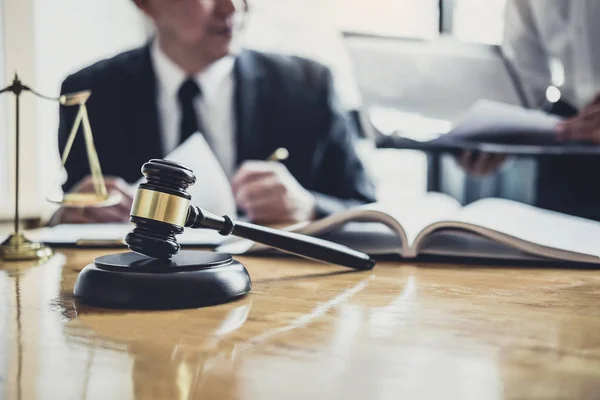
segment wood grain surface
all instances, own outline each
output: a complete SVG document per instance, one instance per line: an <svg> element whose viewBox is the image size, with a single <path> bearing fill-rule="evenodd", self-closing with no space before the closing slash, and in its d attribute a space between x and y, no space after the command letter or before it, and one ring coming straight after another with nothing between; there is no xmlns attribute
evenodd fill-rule
<svg viewBox="0 0 600 400"><path fill-rule="evenodd" d="M86 307L73 299L72 290L79 271L98 256L111 252L104 250L60 250L47 264L0 264L0 399L224 399L549 399L600 398L600 273L588 270L402 264L398 262L381 262L370 272L350 272L344 268L295 258L237 258L248 268L253 281L253 292L242 300L210 308L157 312L119 311Z"/></svg>

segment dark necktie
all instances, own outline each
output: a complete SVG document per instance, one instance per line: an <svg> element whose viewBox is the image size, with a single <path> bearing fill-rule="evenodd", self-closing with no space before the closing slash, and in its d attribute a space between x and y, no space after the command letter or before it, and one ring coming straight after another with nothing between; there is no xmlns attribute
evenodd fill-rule
<svg viewBox="0 0 600 400"><path fill-rule="evenodd" d="M200 88L194 79L188 78L181 86L178 92L178 97L181 114L179 137L179 143L183 142L194 133L199 131L205 134L201 123L199 117L196 112L195 103L196 98L202 94Z"/></svg>

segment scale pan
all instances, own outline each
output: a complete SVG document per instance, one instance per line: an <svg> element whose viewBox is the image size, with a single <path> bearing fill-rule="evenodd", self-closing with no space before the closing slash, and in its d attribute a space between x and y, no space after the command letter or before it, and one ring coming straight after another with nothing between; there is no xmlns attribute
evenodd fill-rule
<svg viewBox="0 0 600 400"><path fill-rule="evenodd" d="M59 97L59 101L62 105L66 106L70 106L84 104L88 100L91 95L91 91L82 91L63 95Z"/></svg>
<svg viewBox="0 0 600 400"><path fill-rule="evenodd" d="M121 193L114 193L104 196L94 193L67 193L60 199L47 198L47 201L58 204L64 207L78 208L93 207L97 208L114 206L120 203L123 197Z"/></svg>

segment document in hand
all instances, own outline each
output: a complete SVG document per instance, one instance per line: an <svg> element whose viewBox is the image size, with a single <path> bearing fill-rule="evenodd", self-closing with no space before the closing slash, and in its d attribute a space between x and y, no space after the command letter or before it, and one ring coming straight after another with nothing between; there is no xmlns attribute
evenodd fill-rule
<svg viewBox="0 0 600 400"><path fill-rule="evenodd" d="M459 153L465 150L473 150L492 153L498 153L532 155L562 155L585 154L600 154L600 146L581 142L561 142L556 139L556 126L562 119L538 110L528 109L517 106L486 100L479 100L469 110L454 122L449 132L431 140L419 141L401 137L397 137L398 147L418 149L433 152L446 152Z"/></svg>
<svg viewBox="0 0 600 400"><path fill-rule="evenodd" d="M600 264L598 240L600 236L600 223L545 210L508 200L494 198L480 200L462 208L455 199L443 194L431 193L423 198L403 204L388 204L376 203L359 207L313 222L298 224L287 228L296 232L317 236L366 252L373 256L395 254L405 259L412 259L422 256L434 256L438 258L463 259L537 261L562 261L582 263ZM263 246L244 239L227 240L217 250L234 254L257 253L272 251Z"/></svg>
<svg viewBox="0 0 600 400"><path fill-rule="evenodd" d="M29 232L27 236L56 247L69 247L73 246L84 247L123 247L126 245L124 241L126 235L133 230L134 225L129 223L101 223L97 224L63 224L52 227L46 227ZM211 247L222 243L225 237L215 231L200 229L190 229L186 228L183 234L177 237L178 243L183 246L206 246Z"/></svg>

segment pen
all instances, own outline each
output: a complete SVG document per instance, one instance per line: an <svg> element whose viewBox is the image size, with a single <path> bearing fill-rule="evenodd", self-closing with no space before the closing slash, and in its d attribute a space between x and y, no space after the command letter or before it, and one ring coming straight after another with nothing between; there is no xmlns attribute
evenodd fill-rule
<svg viewBox="0 0 600 400"><path fill-rule="evenodd" d="M281 147L277 149L267 158L267 161L282 161L286 160L289 156L289 153L287 149L283 147Z"/></svg>
<svg viewBox="0 0 600 400"><path fill-rule="evenodd" d="M78 239L75 244L79 247L118 247L126 245L124 239Z"/></svg>

